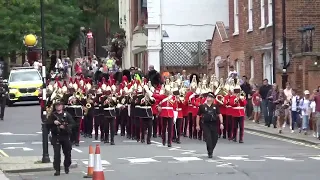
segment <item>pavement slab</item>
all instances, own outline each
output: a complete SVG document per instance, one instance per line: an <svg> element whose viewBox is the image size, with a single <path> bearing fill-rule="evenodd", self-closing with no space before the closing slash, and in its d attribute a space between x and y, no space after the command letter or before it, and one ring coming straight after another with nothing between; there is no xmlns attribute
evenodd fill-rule
<svg viewBox="0 0 320 180"><path fill-rule="evenodd" d="M13 157L0 157L0 170L1 170L6 173L21 173L30 172L49 171L53 171L53 168L52 163L41 163L41 158L43 157L29 156L15 156ZM77 166L77 162L72 162L70 168L76 168ZM63 158L62 161L63 163ZM63 170L63 165L62 168Z"/></svg>

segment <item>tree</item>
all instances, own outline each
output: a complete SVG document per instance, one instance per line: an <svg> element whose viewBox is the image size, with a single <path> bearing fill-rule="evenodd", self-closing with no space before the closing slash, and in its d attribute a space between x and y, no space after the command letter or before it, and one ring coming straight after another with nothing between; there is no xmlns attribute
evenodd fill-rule
<svg viewBox="0 0 320 180"><path fill-rule="evenodd" d="M40 0L0 0L0 15L1 19L0 24L0 39L3 41L0 44L0 56L7 56L9 52L15 51L16 52L24 52L25 48L22 42L24 35L32 33L38 36L39 46L41 46L40 9ZM79 31L79 27L86 24L86 19L84 17L83 11L79 8L77 0L44 0L45 31L46 45L46 50L52 50L67 49L71 39L74 39Z"/></svg>

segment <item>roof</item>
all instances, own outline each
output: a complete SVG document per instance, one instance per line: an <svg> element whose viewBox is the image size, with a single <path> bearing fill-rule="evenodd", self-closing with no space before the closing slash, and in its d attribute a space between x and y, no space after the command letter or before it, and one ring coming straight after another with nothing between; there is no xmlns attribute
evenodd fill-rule
<svg viewBox="0 0 320 180"><path fill-rule="evenodd" d="M217 21L215 27L213 34L213 38L215 34L215 32L217 32L222 42L228 42L229 40L228 34L229 32L229 27L224 25L224 22L220 21Z"/></svg>

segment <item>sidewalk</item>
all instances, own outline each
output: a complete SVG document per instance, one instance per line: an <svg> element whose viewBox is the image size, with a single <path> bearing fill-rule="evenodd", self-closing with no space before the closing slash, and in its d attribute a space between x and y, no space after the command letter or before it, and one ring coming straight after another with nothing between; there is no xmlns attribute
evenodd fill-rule
<svg viewBox="0 0 320 180"><path fill-rule="evenodd" d="M43 157L31 156L17 156L13 157L0 157L0 170L4 172L5 173L20 173L35 172L46 171L50 171L54 170L52 162L48 163L41 163L41 158ZM77 168L78 166L77 162L72 162L70 168ZM63 165L60 169L64 169ZM51 161L52 160L54 158L50 157ZM61 162L63 162L63 158L62 157ZM0 176L1 178L1 173Z"/></svg>
<svg viewBox="0 0 320 180"><path fill-rule="evenodd" d="M250 120L246 119L245 122L245 130L256 132L269 135L287 139L309 144L319 146L320 148L320 140L316 139L318 138L313 137L311 132L308 133L308 135L304 135L303 133L299 133L297 129L294 133L291 133L289 125L286 125L286 126L283 130L282 134L279 134L278 129L273 127L273 125L269 127L265 126L264 123L265 122L260 122L260 124L255 123Z"/></svg>

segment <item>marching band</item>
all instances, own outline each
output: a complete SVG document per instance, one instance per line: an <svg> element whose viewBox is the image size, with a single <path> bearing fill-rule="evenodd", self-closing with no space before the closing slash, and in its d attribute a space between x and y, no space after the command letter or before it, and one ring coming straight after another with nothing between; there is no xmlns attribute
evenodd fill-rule
<svg viewBox="0 0 320 180"><path fill-rule="evenodd" d="M48 116L54 111L53 104L58 101L65 105L65 110L71 114L75 120L77 125L73 128L71 140L75 146L79 146L80 138L82 134L84 138L94 138L103 142L115 145L114 137L120 129L120 135L137 141L143 143L151 144L151 136L156 137L161 136L163 145L172 146L172 142L180 144L181 142L180 137L183 136L192 139L204 140L202 129L196 131L196 118L199 106L205 103L207 94L211 92L215 94L215 103L219 105L223 116L223 124L225 128L222 130L218 129L219 133L219 137L241 143L243 143L245 108L246 104L245 93L241 90L239 79L230 78L226 80L222 79L218 80L214 74L209 78L205 75L200 79L197 74L190 75L190 86L187 88L180 77L171 77L165 80L162 86L159 74L154 74L146 78L131 79L130 75L121 72L120 79L110 76L108 80L103 77L99 82L95 83L90 79L82 77L70 78L68 82L66 80L62 83L57 79L52 82L47 82L47 103L45 107ZM237 135L239 128L239 137Z"/></svg>

